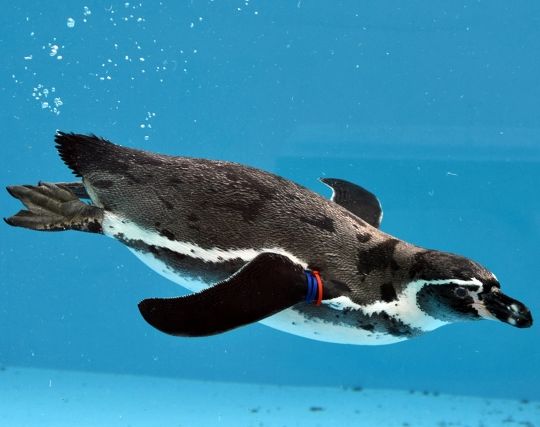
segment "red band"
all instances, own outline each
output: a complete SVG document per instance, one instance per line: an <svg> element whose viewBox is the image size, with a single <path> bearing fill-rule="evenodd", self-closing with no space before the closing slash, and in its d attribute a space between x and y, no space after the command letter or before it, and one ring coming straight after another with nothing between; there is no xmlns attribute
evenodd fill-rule
<svg viewBox="0 0 540 427"><path fill-rule="evenodd" d="M315 304L317 307L321 304L323 296L323 285L322 280L318 271L313 270L312 273L316 280L317 284L317 298Z"/></svg>

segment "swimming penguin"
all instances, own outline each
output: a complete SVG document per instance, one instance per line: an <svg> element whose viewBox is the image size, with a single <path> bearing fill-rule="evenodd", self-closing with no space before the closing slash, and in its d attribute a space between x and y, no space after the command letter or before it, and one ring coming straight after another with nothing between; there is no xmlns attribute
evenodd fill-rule
<svg viewBox="0 0 540 427"><path fill-rule="evenodd" d="M325 178L321 180L334 191L330 200L279 176L235 163L163 155L122 147L95 136L58 132L55 139L61 159L83 182L11 186L6 189L28 208L4 220L10 225L45 231L76 230L102 234L119 240L144 262L159 273L194 292L184 297L144 299L139 305L140 312L148 323L163 332L179 336L205 336L219 333L257 321L285 332L323 341L353 344L388 344L415 337L444 325L463 320L494 319L522 328L532 326L532 314L522 303L503 294L495 276L480 264L461 256L414 246L379 230L382 212L378 199L368 191L344 180Z"/></svg>

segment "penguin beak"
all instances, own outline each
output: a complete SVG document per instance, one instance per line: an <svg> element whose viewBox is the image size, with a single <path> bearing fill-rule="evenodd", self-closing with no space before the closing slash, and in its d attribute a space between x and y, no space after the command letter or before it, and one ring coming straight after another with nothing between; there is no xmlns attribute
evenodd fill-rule
<svg viewBox="0 0 540 427"><path fill-rule="evenodd" d="M519 328L526 328L531 327L533 322L531 312L525 305L518 301L505 295L496 288L482 296L485 309L494 317L503 322Z"/></svg>

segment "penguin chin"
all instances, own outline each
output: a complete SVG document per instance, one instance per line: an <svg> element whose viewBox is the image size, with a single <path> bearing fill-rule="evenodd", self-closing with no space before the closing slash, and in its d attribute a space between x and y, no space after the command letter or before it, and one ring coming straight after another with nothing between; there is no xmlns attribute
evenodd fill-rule
<svg viewBox="0 0 540 427"><path fill-rule="evenodd" d="M527 328L532 326L533 322L532 315L529 309L522 303L500 292L497 288L493 288L491 291L482 295L482 305L487 313L482 313L482 316L486 318L495 319L519 328Z"/></svg>

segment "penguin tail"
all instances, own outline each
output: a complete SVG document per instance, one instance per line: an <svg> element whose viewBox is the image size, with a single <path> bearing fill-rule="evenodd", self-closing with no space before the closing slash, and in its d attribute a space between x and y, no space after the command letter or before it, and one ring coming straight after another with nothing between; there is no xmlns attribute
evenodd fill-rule
<svg viewBox="0 0 540 427"><path fill-rule="evenodd" d="M102 163L115 156L113 152L116 145L104 139L92 134L88 135L69 133L58 131L55 136L56 147L62 160L72 171L76 176L81 177L90 172L93 165Z"/></svg>
<svg viewBox="0 0 540 427"><path fill-rule="evenodd" d="M103 210L97 206L89 205L81 201L77 195L69 187L75 184L59 184L40 182L37 186L27 185L20 185L10 186L6 188L10 195L22 202L27 209L20 210L17 214L4 219L8 225L42 231L55 231L74 230L101 233L102 229Z"/></svg>

